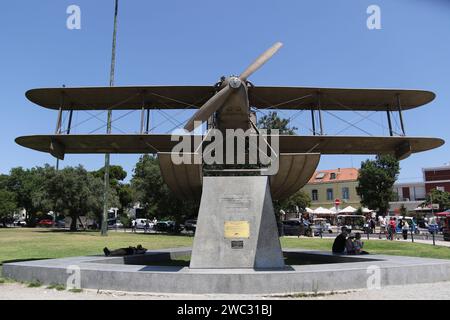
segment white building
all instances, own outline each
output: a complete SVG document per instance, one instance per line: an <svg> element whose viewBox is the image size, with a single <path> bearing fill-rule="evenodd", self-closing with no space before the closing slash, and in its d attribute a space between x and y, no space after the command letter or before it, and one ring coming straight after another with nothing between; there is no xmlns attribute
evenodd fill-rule
<svg viewBox="0 0 450 320"><path fill-rule="evenodd" d="M390 212L393 213L399 212L402 205L409 211L413 211L423 203L426 197L426 191L424 182L413 182L411 183L398 183L394 184L393 190L396 195L395 201L390 202Z"/></svg>

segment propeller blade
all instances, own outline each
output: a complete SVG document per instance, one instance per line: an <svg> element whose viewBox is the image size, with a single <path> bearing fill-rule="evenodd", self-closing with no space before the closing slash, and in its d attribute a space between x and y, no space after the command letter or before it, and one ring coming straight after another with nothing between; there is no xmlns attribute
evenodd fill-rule
<svg viewBox="0 0 450 320"><path fill-rule="evenodd" d="M232 90L228 84L226 87L225 87L209 99L191 118L187 123L184 128L188 131L192 131L199 125L203 122L207 120L213 113L220 109L220 108L224 103L232 92ZM194 128L194 121L196 125Z"/></svg>
<svg viewBox="0 0 450 320"><path fill-rule="evenodd" d="M265 63L281 48L283 44L280 42L276 42L272 47L267 50L256 59L239 77L242 81L245 81L257 70Z"/></svg>

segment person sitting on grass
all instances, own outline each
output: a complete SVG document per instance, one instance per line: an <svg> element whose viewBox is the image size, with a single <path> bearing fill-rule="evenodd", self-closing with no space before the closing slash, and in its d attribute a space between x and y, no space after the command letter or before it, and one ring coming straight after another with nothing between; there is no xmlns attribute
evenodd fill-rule
<svg viewBox="0 0 450 320"><path fill-rule="evenodd" d="M355 232L355 237L353 241L354 254L370 254L366 251L362 250L364 243L361 239L361 235L358 231L356 234Z"/></svg>
<svg viewBox="0 0 450 320"><path fill-rule="evenodd" d="M348 234L348 230L345 226L341 228L341 232L335 239L332 248L332 252L336 254L344 254L346 249L346 243Z"/></svg>
<svg viewBox="0 0 450 320"><path fill-rule="evenodd" d="M121 256L139 254L144 254L147 250L148 249L141 247L143 246L139 244L136 248L131 246L127 248L121 248L114 250L110 251L106 246L103 250L105 256Z"/></svg>

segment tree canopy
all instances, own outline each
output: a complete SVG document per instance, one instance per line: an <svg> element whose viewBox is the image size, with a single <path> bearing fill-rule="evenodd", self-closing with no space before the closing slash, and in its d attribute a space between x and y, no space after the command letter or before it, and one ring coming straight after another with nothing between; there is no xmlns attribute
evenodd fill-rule
<svg viewBox="0 0 450 320"><path fill-rule="evenodd" d="M77 231L77 220L82 215L86 215L97 218L101 217L103 205L103 183L101 179L90 173L80 165L77 167L68 167L58 171L54 171L47 177L42 186L43 196L43 206L49 210L52 209L71 217L70 231ZM109 199L111 206L118 205L118 200L114 190L110 188L111 192Z"/></svg>
<svg viewBox="0 0 450 320"><path fill-rule="evenodd" d="M438 204L439 204L439 209L441 210L445 210L450 208L450 193L445 191L443 191L436 189L432 189L431 192L427 194L426 199L424 203L425 205Z"/></svg>
<svg viewBox="0 0 450 320"><path fill-rule="evenodd" d="M277 129L279 130L279 134L283 134L294 135L297 128L295 127L291 127L290 124L290 119L287 119L279 117L277 112L275 111L270 111L268 114L263 116L258 120L257 124L257 128L269 130L268 131L269 134L271 129Z"/></svg>
<svg viewBox="0 0 450 320"><path fill-rule="evenodd" d="M6 228L6 226L7 222L13 218L12 216L14 212L14 211L17 207L16 198L14 193L9 191L4 188L0 188L0 220Z"/></svg>
<svg viewBox="0 0 450 320"><path fill-rule="evenodd" d="M275 214L278 216L281 209L288 212L297 212L297 207L300 212L306 211L304 210L311 205L311 199L309 195L302 190L300 190L288 198L277 201L273 201L274 205Z"/></svg>
<svg viewBox="0 0 450 320"><path fill-rule="evenodd" d="M386 214L389 208L389 202L394 199L393 185L397 179L400 169L398 160L394 156L388 155L378 155L375 160L367 160L361 163L361 169L359 170L358 183L356 190L361 199L361 205L377 211L382 215Z"/></svg>
<svg viewBox="0 0 450 320"><path fill-rule="evenodd" d="M136 199L143 205L148 217L155 217L159 219L172 219L182 223L186 218L191 218L197 215L199 204L197 201L183 201L177 198L174 193L170 190L164 182L160 171L158 158L148 155L142 155L136 165L131 182L131 187L134 191Z"/></svg>

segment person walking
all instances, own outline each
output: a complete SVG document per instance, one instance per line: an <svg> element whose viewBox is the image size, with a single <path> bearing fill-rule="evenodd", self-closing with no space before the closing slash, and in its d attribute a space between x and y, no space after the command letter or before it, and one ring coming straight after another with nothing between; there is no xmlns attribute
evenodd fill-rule
<svg viewBox="0 0 450 320"><path fill-rule="evenodd" d="M396 230L396 222L394 217L391 217L390 220L388 227L389 238L391 241L395 239L394 238Z"/></svg>
<svg viewBox="0 0 450 320"><path fill-rule="evenodd" d="M148 220L146 220L144 228L144 233L148 233L146 232L148 231L150 226L149 227L149 223Z"/></svg>
<svg viewBox="0 0 450 320"><path fill-rule="evenodd" d="M381 239L381 234L383 233L385 235L386 239L388 239L386 227L386 219L384 217L380 216L379 218L380 228L379 239Z"/></svg>
<svg viewBox="0 0 450 320"><path fill-rule="evenodd" d="M375 232L376 224L374 219L372 217L370 220L370 225L371 233L374 234Z"/></svg>
<svg viewBox="0 0 450 320"><path fill-rule="evenodd" d="M403 239L406 240L407 240L408 236L409 226L408 222L405 220L403 220L402 223L402 231Z"/></svg>

